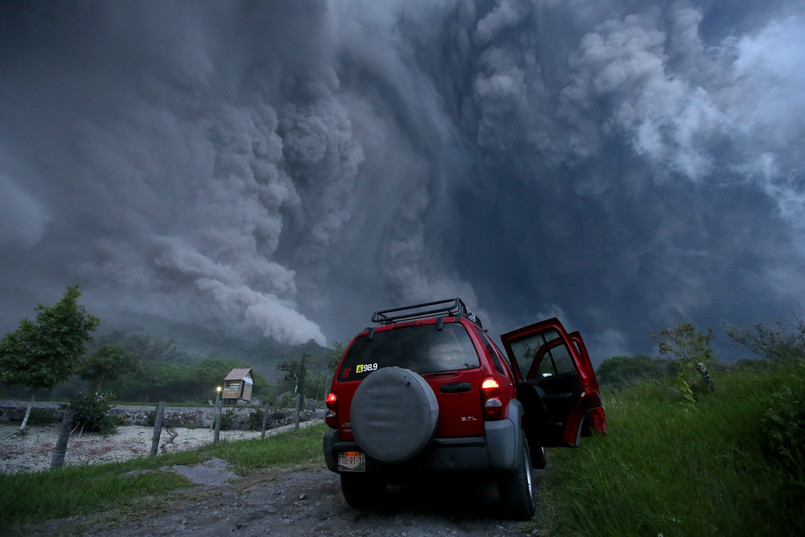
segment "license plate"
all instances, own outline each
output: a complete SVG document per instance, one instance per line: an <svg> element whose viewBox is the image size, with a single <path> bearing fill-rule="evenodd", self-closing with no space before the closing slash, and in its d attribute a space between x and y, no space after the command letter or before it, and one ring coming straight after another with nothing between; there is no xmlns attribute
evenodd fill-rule
<svg viewBox="0 0 805 537"><path fill-rule="evenodd" d="M350 451L346 452L342 452L338 454L338 470L345 472L365 472L366 468L365 454L363 452L355 451Z"/></svg>

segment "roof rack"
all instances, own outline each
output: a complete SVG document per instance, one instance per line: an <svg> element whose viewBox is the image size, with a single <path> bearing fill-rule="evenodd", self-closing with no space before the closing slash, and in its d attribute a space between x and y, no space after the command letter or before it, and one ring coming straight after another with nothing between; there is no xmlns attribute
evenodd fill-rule
<svg viewBox="0 0 805 537"><path fill-rule="evenodd" d="M482 328L482 322L475 314L471 312L460 298L454 298L395 308L375 312L372 317L372 322L385 325L397 322L440 316L463 316Z"/></svg>

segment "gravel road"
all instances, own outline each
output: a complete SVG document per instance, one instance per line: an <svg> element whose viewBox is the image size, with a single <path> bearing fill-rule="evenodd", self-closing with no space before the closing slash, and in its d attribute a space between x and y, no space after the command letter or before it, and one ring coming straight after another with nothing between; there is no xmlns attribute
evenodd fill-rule
<svg viewBox="0 0 805 537"><path fill-rule="evenodd" d="M28 529L27 535L42 537L54 535L74 535L120 537L151 537L171 535L189 535L201 537L236 536L240 537L287 536L302 537L319 535L329 537L356 536L370 537L391 536L417 537L434 536L537 536L538 530L529 531L527 524L506 520L494 486L475 483L431 483L417 487L390 487L386 508L377 511L359 512L350 508L342 498L337 476L325 469L315 468L292 471L270 469L217 486L199 485L171 496L164 503L144 502L142 506L127 509L125 513L116 511L97 514L85 519L77 518L50 522Z"/></svg>

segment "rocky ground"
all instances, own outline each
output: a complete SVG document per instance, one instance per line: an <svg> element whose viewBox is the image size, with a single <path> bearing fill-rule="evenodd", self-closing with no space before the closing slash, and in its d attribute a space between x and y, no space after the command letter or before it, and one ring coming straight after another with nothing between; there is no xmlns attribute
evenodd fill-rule
<svg viewBox="0 0 805 537"><path fill-rule="evenodd" d="M118 428L116 434L105 437L97 433L83 434L73 433L69 439L64 465L89 464L103 462L115 462L150 455L153 427L125 426ZM0 472L5 473L26 472L44 470L49 468L59 429L58 423L48 426L26 427L26 435L17 435L18 426L8 425L0 425ZM161 432L158 452L163 453L192 449L213 441L213 432L206 428L166 428ZM243 431L220 431L220 440L239 440L259 437L261 432ZM275 434L279 430L288 430L287 426L271 430L266 434ZM301 426L321 422L304 422Z"/></svg>

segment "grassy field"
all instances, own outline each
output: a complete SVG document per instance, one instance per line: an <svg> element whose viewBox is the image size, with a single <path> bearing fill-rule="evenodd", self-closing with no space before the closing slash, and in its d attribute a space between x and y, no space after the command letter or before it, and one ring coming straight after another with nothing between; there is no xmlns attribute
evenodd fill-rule
<svg viewBox="0 0 805 537"><path fill-rule="evenodd" d="M672 379L664 382L645 382L617 393L605 394L609 435L583 440L579 450L554 449L549 452L549 468L541 485L542 509L535 524L541 535L550 536L730 536L758 536L805 535L802 454L802 438L795 437L802 429L803 365L795 365L729 371L714 377L719 392L691 403L682 399Z"/></svg>
<svg viewBox="0 0 805 537"><path fill-rule="evenodd" d="M199 449L118 463L83 466L69 466L62 469L24 474L0 475L0 533L10 535L16 525L28 522L60 518L99 511L188 486L188 481L179 475L168 472L142 472L142 470L155 470L166 465L188 465L215 458L222 458L232 463L235 472L243 476L254 470L269 467L288 467L314 464L323 465L321 439L327 427L319 425L263 439L209 444Z"/></svg>

